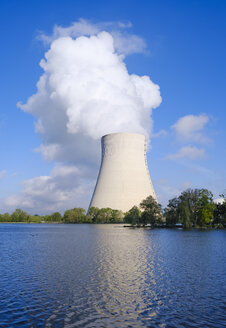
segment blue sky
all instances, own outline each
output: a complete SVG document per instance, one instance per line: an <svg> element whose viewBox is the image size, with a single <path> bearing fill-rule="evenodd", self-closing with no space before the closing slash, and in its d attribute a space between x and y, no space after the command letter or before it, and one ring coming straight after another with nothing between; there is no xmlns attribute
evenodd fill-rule
<svg viewBox="0 0 226 328"><path fill-rule="evenodd" d="M226 1L143 1L97 1L86 0L80 1L22 1L0 0L1 35L0 82L1 87L0 108L0 212L10 211L18 207L34 213L49 212L77 206L88 206L98 168L98 161L94 160L86 167L87 159L83 159L86 170L80 174L83 169L81 157L72 158L63 153L60 157L48 156L36 150L43 143L52 138L52 135L43 135L35 130L36 114L23 112L17 105L20 100L24 105L30 96L36 93L36 84L43 73L39 63L51 46L40 41L40 35L52 35L54 25L68 27L74 22L84 19L94 26L101 26L100 31L110 29L102 23L111 22L111 29L120 22L129 27L119 32L128 36L135 35L146 44L124 58L129 74L146 75L160 87L162 102L152 113L153 129L150 133L151 149L148 154L148 161L151 177L160 202L166 205L167 200L177 195L186 188L209 188L216 197L226 189L225 163L226 155L225 139L226 113L225 86L226 67L225 63L226 53L225 37L226 31ZM62 147L66 144L60 143Z"/></svg>

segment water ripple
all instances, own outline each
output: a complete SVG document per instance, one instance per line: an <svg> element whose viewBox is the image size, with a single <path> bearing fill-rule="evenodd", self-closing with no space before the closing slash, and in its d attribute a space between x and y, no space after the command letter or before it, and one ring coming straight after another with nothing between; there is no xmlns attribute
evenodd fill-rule
<svg viewBox="0 0 226 328"><path fill-rule="evenodd" d="M226 323L226 311L225 265L226 261L225 246L225 231L196 231L128 229L112 225L14 225L0 224L0 328L17 327L162 327L168 328L179 327L223 327Z"/></svg>

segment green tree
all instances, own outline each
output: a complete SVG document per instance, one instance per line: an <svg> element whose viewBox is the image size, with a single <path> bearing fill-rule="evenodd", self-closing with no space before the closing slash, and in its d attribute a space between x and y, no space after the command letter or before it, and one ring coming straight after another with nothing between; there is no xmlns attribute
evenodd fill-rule
<svg viewBox="0 0 226 328"><path fill-rule="evenodd" d="M111 213L111 217L110 221L113 223L122 223L124 218L124 215L122 211L121 210L117 210L113 209Z"/></svg>
<svg viewBox="0 0 226 328"><path fill-rule="evenodd" d="M178 208L179 218L180 222L183 223L183 227L186 229L188 229L192 227L191 214L191 213L188 200L186 199L184 200L183 200L178 204Z"/></svg>
<svg viewBox="0 0 226 328"><path fill-rule="evenodd" d="M184 191L183 191L179 197L179 202L178 206L179 212L179 219L181 223L185 222L186 220L186 225L187 227L192 226L192 224L196 225L197 224L198 214L198 210L199 208L198 203L200 190L198 189L188 189ZM186 213L186 218L183 218L184 213Z"/></svg>
<svg viewBox="0 0 226 328"><path fill-rule="evenodd" d="M208 225L212 222L213 216L214 207L215 207L213 203L213 196L211 192L209 190L205 189L189 189L181 193L180 198L181 202L187 202L188 209L189 213L188 217L189 217L189 221L195 226L197 225L199 226L203 226ZM183 216L181 219L183 223ZM186 222L188 222L188 218L187 220Z"/></svg>
<svg viewBox="0 0 226 328"><path fill-rule="evenodd" d="M163 222L162 217L161 209L161 205L157 203L155 199L151 196L148 196L147 198L140 203L140 206L143 211L141 215L141 221L144 226L148 224L149 224L152 226L159 224Z"/></svg>
<svg viewBox="0 0 226 328"><path fill-rule="evenodd" d="M205 189L201 189L199 193L198 206L197 222L199 226L204 226L209 225L212 223L213 219L213 215L215 207L215 205L213 202L213 195L209 190Z"/></svg>
<svg viewBox="0 0 226 328"><path fill-rule="evenodd" d="M123 222L124 215L122 211L118 210L114 210L110 208L104 208L100 209L95 207L91 207L88 212L87 214L87 218L90 222L95 223L118 223Z"/></svg>
<svg viewBox="0 0 226 328"><path fill-rule="evenodd" d="M62 217L60 213L59 212L55 212L51 214L50 217L50 221L55 222L60 222L62 219Z"/></svg>
<svg viewBox="0 0 226 328"><path fill-rule="evenodd" d="M33 223L41 223L43 221L45 221L43 220L45 219L40 216L36 214L37 215L30 215L29 213L28 217L29 215L28 222Z"/></svg>
<svg viewBox="0 0 226 328"><path fill-rule="evenodd" d="M86 220L85 209L81 208L75 208L67 210L64 213L64 221L67 223L82 223L86 222Z"/></svg>
<svg viewBox="0 0 226 328"><path fill-rule="evenodd" d="M124 220L125 222L130 224L134 226L137 225L139 226L140 225L141 213L141 212L137 206L133 206L125 215Z"/></svg>
<svg viewBox="0 0 226 328"><path fill-rule="evenodd" d="M166 222L172 224L179 222L183 224L184 228L189 228L193 226L204 226L212 224L213 219L213 214L215 206L213 203L213 195L209 190L205 189L188 189L183 191L180 196L169 201L169 203L165 211Z"/></svg>
<svg viewBox="0 0 226 328"><path fill-rule="evenodd" d="M98 214L97 214L95 223L109 223L111 222L112 214L112 209L110 208L101 208L100 210L99 208Z"/></svg>
<svg viewBox="0 0 226 328"><path fill-rule="evenodd" d="M92 223L96 223L96 219L98 215L100 209L96 207L93 207L89 208L87 215L87 220Z"/></svg>
<svg viewBox="0 0 226 328"><path fill-rule="evenodd" d="M11 221L14 222L24 222L28 221L29 217L29 215L25 212L20 209L16 209L11 215Z"/></svg>
<svg viewBox="0 0 226 328"><path fill-rule="evenodd" d="M164 210L164 215L166 222L167 225L176 225L174 224L179 223L179 208L178 206L180 201L178 197L177 199L176 197L172 199L170 199L168 204L166 208Z"/></svg>
<svg viewBox="0 0 226 328"><path fill-rule="evenodd" d="M5 214L0 214L0 222L11 222L11 215L8 213L3 213Z"/></svg>

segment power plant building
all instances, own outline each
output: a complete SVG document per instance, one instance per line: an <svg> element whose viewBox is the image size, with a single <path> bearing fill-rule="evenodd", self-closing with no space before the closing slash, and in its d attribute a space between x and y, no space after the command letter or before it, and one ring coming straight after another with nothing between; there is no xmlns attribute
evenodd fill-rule
<svg viewBox="0 0 226 328"><path fill-rule="evenodd" d="M109 207L113 209L121 210L125 212L132 208L134 205L139 206L140 202L150 195L154 197L157 200L150 177L146 157L146 151L147 143L146 138L143 134L129 133L114 133L106 135L101 138L102 153L102 157L100 169L95 189L91 200L90 207L104 208Z"/></svg>

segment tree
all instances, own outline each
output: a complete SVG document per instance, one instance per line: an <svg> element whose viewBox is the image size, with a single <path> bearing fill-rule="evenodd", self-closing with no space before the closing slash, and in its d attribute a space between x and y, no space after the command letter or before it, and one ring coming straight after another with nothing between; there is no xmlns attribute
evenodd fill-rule
<svg viewBox="0 0 226 328"><path fill-rule="evenodd" d="M205 189L201 189L199 193L198 206L197 222L199 226L204 226L209 225L212 223L213 219L213 215L215 207L215 205L213 202L213 195L209 190Z"/></svg>
<svg viewBox="0 0 226 328"><path fill-rule="evenodd" d="M112 209L110 208L103 208L99 209L99 210L97 214L95 223L109 223L111 222L112 214Z"/></svg>
<svg viewBox="0 0 226 328"><path fill-rule="evenodd" d="M217 203L215 206L214 212L213 215L213 224L219 226L223 227L226 226L226 195L219 195L224 197L224 199L223 203Z"/></svg>
<svg viewBox="0 0 226 328"><path fill-rule="evenodd" d="M28 217L29 215L28 222L36 223L40 223L45 220L44 219L44 218L36 214L34 215L30 215L29 213Z"/></svg>
<svg viewBox="0 0 226 328"><path fill-rule="evenodd" d="M96 222L96 218L97 218L99 212L99 208L95 207L91 207L91 209L90 207L87 215L87 220L91 222L91 223L95 223Z"/></svg>
<svg viewBox="0 0 226 328"><path fill-rule="evenodd" d="M185 229L188 229L192 227L191 214L190 207L189 209L189 204L188 200L184 199L186 200L182 200L178 205L178 211L180 219L180 222L182 222Z"/></svg>
<svg viewBox="0 0 226 328"><path fill-rule="evenodd" d="M225 200L223 201L226 201L226 188L225 190L222 194L218 195Z"/></svg>
<svg viewBox="0 0 226 328"><path fill-rule="evenodd" d="M88 212L87 217L92 223L118 223L123 222L124 215L122 211L109 208L102 208L100 209L95 207L91 207Z"/></svg>
<svg viewBox="0 0 226 328"><path fill-rule="evenodd" d="M3 213L5 214L0 214L0 222L11 222L11 215L8 213Z"/></svg>
<svg viewBox="0 0 226 328"><path fill-rule="evenodd" d="M179 223L179 212L178 210L179 198L178 198L174 197L176 198L171 199L168 204L166 208L164 210L164 216L166 220L166 224L169 225L176 225L174 224Z"/></svg>
<svg viewBox="0 0 226 328"><path fill-rule="evenodd" d="M155 199L151 196L148 196L147 198L140 203L140 206L143 211L141 215L141 221L144 226L148 224L152 225L151 226L161 223L162 221L161 205L157 203Z"/></svg>
<svg viewBox="0 0 226 328"><path fill-rule="evenodd" d="M212 222L213 216L214 207L215 207L213 203L213 196L211 192L209 190L205 189L189 189L185 191L179 196L181 203L186 202L188 207L187 212L187 217L186 222L190 221L189 225L200 226L204 226L209 224ZM181 217L181 222L183 222L185 218Z"/></svg>
<svg viewBox="0 0 226 328"><path fill-rule="evenodd" d="M197 224L198 210L198 209L199 189L188 189L184 191L183 191L179 197L179 208L178 206L179 212L179 219L181 223L184 223L186 219L186 225L187 227ZM182 217L186 211L186 218Z"/></svg>
<svg viewBox="0 0 226 328"><path fill-rule="evenodd" d="M85 209L81 208L74 208L72 209L66 210L64 213L64 221L67 223L82 223L86 222Z"/></svg>
<svg viewBox="0 0 226 328"><path fill-rule="evenodd" d="M20 209L16 209L12 214L11 217L12 222L24 222L28 221L29 217L29 215L25 212Z"/></svg>
<svg viewBox="0 0 226 328"><path fill-rule="evenodd" d="M53 222L60 222L62 219L62 217L60 213L59 212L55 212L50 215L52 223Z"/></svg>
<svg viewBox="0 0 226 328"><path fill-rule="evenodd" d="M124 218L124 215L122 211L121 210L117 210L113 209L111 215L111 222L114 223L122 223Z"/></svg>
<svg viewBox="0 0 226 328"><path fill-rule="evenodd" d="M169 203L165 211L166 221L174 224L178 222L183 223L184 228L188 228L194 226L203 226L210 225L213 220L213 214L215 206L213 203L213 195L209 190L205 189L188 189L183 191L180 196L169 201Z"/></svg>
<svg viewBox="0 0 226 328"><path fill-rule="evenodd" d="M140 225L141 213L141 212L137 206L133 206L125 215L124 220L125 222L130 224L134 226L136 225Z"/></svg>

